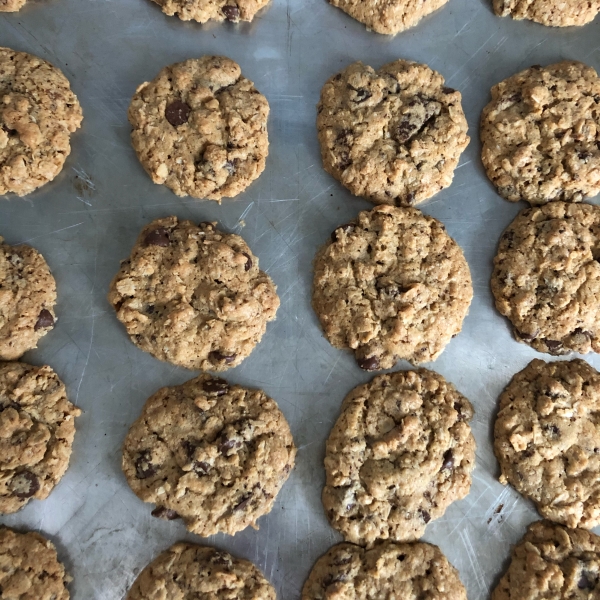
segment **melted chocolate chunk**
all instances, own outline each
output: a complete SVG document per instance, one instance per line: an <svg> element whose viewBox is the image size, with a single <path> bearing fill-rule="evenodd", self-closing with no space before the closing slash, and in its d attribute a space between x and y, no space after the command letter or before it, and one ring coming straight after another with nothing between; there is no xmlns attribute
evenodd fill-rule
<svg viewBox="0 0 600 600"><path fill-rule="evenodd" d="M180 126L188 122L189 117L191 110L190 106L186 103L180 100L176 100L165 107L165 117L169 123L175 127Z"/></svg>
<svg viewBox="0 0 600 600"><path fill-rule="evenodd" d="M452 470L454 467L454 456L451 448L444 453L443 458L443 463L441 469L442 470Z"/></svg>
<svg viewBox="0 0 600 600"><path fill-rule="evenodd" d="M157 506L151 513L152 516L158 518L166 520L174 520L182 518L178 513L173 510L165 508L167 507Z"/></svg>
<svg viewBox="0 0 600 600"><path fill-rule="evenodd" d="M222 8L222 11L226 19L231 22L235 22L239 21L240 12L238 7L233 5L227 5Z"/></svg>
<svg viewBox="0 0 600 600"><path fill-rule="evenodd" d="M563 345L561 341L552 340L546 339L544 342L548 349L552 351L560 349Z"/></svg>
<svg viewBox="0 0 600 600"><path fill-rule="evenodd" d="M150 246L150 245L162 247L168 247L170 242L169 239L169 232L165 227L161 227L149 232L146 236L144 240L145 245Z"/></svg>
<svg viewBox="0 0 600 600"><path fill-rule="evenodd" d="M226 364L230 364L234 361L238 354L225 355L218 351L214 351L209 353L209 359L213 362L225 362Z"/></svg>
<svg viewBox="0 0 600 600"><path fill-rule="evenodd" d="M370 356L372 357L357 358L357 363L360 368L369 371L377 370L380 365L379 358L376 356Z"/></svg>
<svg viewBox="0 0 600 600"><path fill-rule="evenodd" d="M157 465L151 464L151 452L148 450L144 450L146 451L141 452L135 462L136 476L139 479L145 479L150 477L156 474L157 469Z"/></svg>
<svg viewBox="0 0 600 600"><path fill-rule="evenodd" d="M249 254L248 254L244 252L242 253L247 259L247 260L244 267L245 269L245 271L249 271L252 267L253 266L253 262Z"/></svg>
<svg viewBox="0 0 600 600"><path fill-rule="evenodd" d="M51 327L54 325L54 319L51 313L46 309L42 309L39 314L38 318L34 327L35 332L40 329Z"/></svg>
<svg viewBox="0 0 600 600"><path fill-rule="evenodd" d="M215 394L219 396L226 394L229 389L229 384L225 380L218 378L213 378L206 381L202 384L202 388L205 392Z"/></svg>
<svg viewBox="0 0 600 600"><path fill-rule="evenodd" d="M431 520L431 518L430 513L423 509L419 509L419 513L425 523L426 524L430 522Z"/></svg>
<svg viewBox="0 0 600 600"><path fill-rule="evenodd" d="M452 88L448 87L443 87L442 92L445 94L451 94L456 92L456 90Z"/></svg>
<svg viewBox="0 0 600 600"><path fill-rule="evenodd" d="M27 471L22 471L14 475L11 481L10 486L13 495L20 499L27 499L32 497L40 488L39 478L31 472L26 470Z"/></svg>

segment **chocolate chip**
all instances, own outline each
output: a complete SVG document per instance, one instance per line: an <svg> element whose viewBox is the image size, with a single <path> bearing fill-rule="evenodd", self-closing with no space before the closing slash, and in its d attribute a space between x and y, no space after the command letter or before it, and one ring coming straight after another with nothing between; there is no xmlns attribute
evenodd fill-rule
<svg viewBox="0 0 600 600"><path fill-rule="evenodd" d="M401 561L401 562L405 560L406 556L405 554L401 554L397 556L397 560Z"/></svg>
<svg viewBox="0 0 600 600"><path fill-rule="evenodd" d="M241 501L238 504L234 506L233 510L235 511L244 510L250 502L252 498L252 493L249 493L242 497Z"/></svg>
<svg viewBox="0 0 600 600"><path fill-rule="evenodd" d="M247 260L244 267L245 269L245 271L249 271L252 267L253 266L253 262L249 254L248 254L244 252L242 253L247 259Z"/></svg>
<svg viewBox="0 0 600 600"><path fill-rule="evenodd" d="M210 470L211 466L209 463L202 461L198 461L194 463L194 470L198 473L202 475L207 474Z"/></svg>
<svg viewBox="0 0 600 600"><path fill-rule="evenodd" d="M338 166L339 169L343 171L344 170L352 164L352 160L350 159L348 151L344 151L339 154Z"/></svg>
<svg viewBox="0 0 600 600"><path fill-rule="evenodd" d="M233 5L227 5L222 8L222 11L226 19L231 22L235 22L239 21L240 12L238 7Z"/></svg>
<svg viewBox="0 0 600 600"><path fill-rule="evenodd" d="M396 128L395 133L395 138L401 145L407 141L411 138L413 132L417 129L418 126L406 119L405 119L400 122Z"/></svg>
<svg viewBox="0 0 600 600"><path fill-rule="evenodd" d="M40 329L51 327L54 325L54 319L51 313L46 309L42 309L39 314L38 319L34 327L35 332Z"/></svg>
<svg viewBox="0 0 600 600"><path fill-rule="evenodd" d="M410 205L413 205L415 201L415 195L413 192L409 192L406 194L405 201L406 203Z"/></svg>
<svg viewBox="0 0 600 600"><path fill-rule="evenodd" d="M588 573L583 572L578 582L578 588L581 589L592 589L596 586L594 581L590 579L590 574Z"/></svg>
<svg viewBox="0 0 600 600"><path fill-rule="evenodd" d="M352 224L345 224L335 229L331 234L331 239L333 243L337 242L339 238L338 237L338 233L336 232L340 231L347 234L347 235L353 232L355 228L356 227Z"/></svg>
<svg viewBox="0 0 600 600"><path fill-rule="evenodd" d="M562 342L560 341L546 339L544 340L545 344L549 350L553 351L557 350L563 346Z"/></svg>
<svg viewBox="0 0 600 600"><path fill-rule="evenodd" d="M456 410L458 414L458 420L461 421L465 419L465 416L462 411L463 407L459 402L455 402L453 405L454 410Z"/></svg>
<svg viewBox="0 0 600 600"><path fill-rule="evenodd" d="M40 488L40 484L36 475L27 470L18 473L14 475L11 481L10 486L13 495L20 499L26 499L32 497Z"/></svg>
<svg viewBox="0 0 600 600"><path fill-rule="evenodd" d="M146 236L144 240L145 245L150 246L150 245L162 247L168 247L170 242L169 239L169 232L165 227L160 227L156 229L149 232Z"/></svg>
<svg viewBox="0 0 600 600"><path fill-rule="evenodd" d="M213 362L225 362L226 364L230 364L234 361L238 354L225 355L218 351L214 351L209 353L209 359Z"/></svg>
<svg viewBox="0 0 600 600"><path fill-rule="evenodd" d="M430 522L431 518L430 514L425 510L423 509L419 509L419 511L418 511L422 518L425 523L426 524Z"/></svg>
<svg viewBox="0 0 600 600"><path fill-rule="evenodd" d="M589 152L585 151L581 151L577 153L580 160L584 160L584 161L591 157L593 155Z"/></svg>
<svg viewBox="0 0 600 600"><path fill-rule="evenodd" d="M152 314L155 312L155 308L154 305L148 305L145 312L148 314Z"/></svg>
<svg viewBox="0 0 600 600"><path fill-rule="evenodd" d="M526 341L530 341L536 339L536 338L539 334L539 330L535 331L537 332L532 333L528 333L517 331L516 332L519 338Z"/></svg>
<svg viewBox="0 0 600 600"><path fill-rule="evenodd" d="M165 507L157 506L151 513L152 516L158 518L166 520L174 520L182 518L178 513L173 510L169 509Z"/></svg>
<svg viewBox="0 0 600 600"><path fill-rule="evenodd" d="M231 561L226 554L220 553L217 552L211 559L211 563L219 565L227 566L231 565Z"/></svg>
<svg viewBox="0 0 600 600"><path fill-rule="evenodd" d="M236 168L233 162L229 161L226 161L224 165L224 168L228 171L230 175L232 175L236 172Z"/></svg>
<svg viewBox="0 0 600 600"><path fill-rule="evenodd" d="M443 458L443 463L441 469L442 470L452 470L454 467L454 457L451 448L444 453Z"/></svg>
<svg viewBox="0 0 600 600"><path fill-rule="evenodd" d="M241 442L232 439L228 439L224 436L222 436L220 441L221 443L219 447L219 452L223 455L227 455L228 451L235 447L241 447Z"/></svg>
<svg viewBox="0 0 600 600"><path fill-rule="evenodd" d="M445 94L451 94L456 92L456 90L452 88L448 87L443 87L442 92Z"/></svg>
<svg viewBox="0 0 600 600"><path fill-rule="evenodd" d="M229 389L229 384L225 380L218 378L212 378L203 382L202 387L205 392L212 393L216 394L217 396L221 396L225 394Z"/></svg>
<svg viewBox="0 0 600 600"><path fill-rule="evenodd" d="M360 368L368 371L377 370L380 365L379 358L376 356L370 356L372 357L357 358L357 363Z"/></svg>
<svg viewBox="0 0 600 600"><path fill-rule="evenodd" d="M169 123L175 127L185 124L188 121L191 110L190 106L186 103L180 100L176 100L166 106L165 113L165 117Z"/></svg>
<svg viewBox="0 0 600 600"><path fill-rule="evenodd" d="M356 90L356 97L354 100L355 103L360 103L365 101L370 98L372 94L368 89L364 88L360 88Z"/></svg>
<svg viewBox="0 0 600 600"><path fill-rule="evenodd" d="M144 450L146 451L141 452L135 462L136 476L139 479L145 479L150 477L156 474L157 466L151 463L151 452L148 450Z"/></svg>
<svg viewBox="0 0 600 600"><path fill-rule="evenodd" d="M590 338L590 339L594 337L593 333L589 331L585 330L584 330L581 328L576 328L573 332L573 334L584 335Z"/></svg>
<svg viewBox="0 0 600 600"><path fill-rule="evenodd" d="M6 126L3 123L2 128L9 136L13 136L17 134L18 133L15 129L11 129Z"/></svg>
<svg viewBox="0 0 600 600"><path fill-rule="evenodd" d="M544 428L552 434L558 436L560 433L560 429L555 425L549 425Z"/></svg>

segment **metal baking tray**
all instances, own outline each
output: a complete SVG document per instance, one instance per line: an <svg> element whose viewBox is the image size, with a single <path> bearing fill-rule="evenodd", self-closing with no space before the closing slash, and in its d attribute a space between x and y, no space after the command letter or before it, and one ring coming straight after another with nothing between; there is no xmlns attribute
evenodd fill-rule
<svg viewBox="0 0 600 600"><path fill-rule="evenodd" d="M372 204L352 196L322 169L315 128L315 108L324 80L357 59L376 67L399 57L424 62L444 75L448 86L461 90L472 139L457 168L453 185L418 208L441 220L467 254L476 293L462 332L436 362L428 365L454 383L472 402L477 412L472 424L477 443L477 464L469 497L450 506L443 518L429 524L424 540L438 544L460 572L470 600L486 599L506 565L510 550L537 516L532 504L497 482L498 466L492 452L492 428L498 395L510 379L534 357L548 358L513 340L507 323L494 309L489 284L493 256L502 231L524 205L501 200L487 179L479 158L478 121L492 85L526 67L566 59L582 60L600 71L600 18L582 28L552 29L533 23L494 16L490 0L454 0L412 29L391 38L370 32L324 0L275 0L250 24L193 24L163 15L150 0L30 0L19 13L0 15L0 44L45 58L65 72L84 109L83 128L72 137L73 150L59 178L26 198L0 199L0 234L11 244L26 242L43 252L58 284L57 326L24 361L50 364L66 383L70 398L82 408L69 472L45 502L34 501L17 514L0 518L1 523L21 529L38 530L53 540L74 581L70 587L73 600L120 600L138 573L154 557L178 539L210 544L257 563L276 588L281 600L295 600L315 560L341 538L328 524L320 501L325 440L348 390L372 377L357 367L352 356L329 345L310 306L312 258L332 230ZM151 507L132 494L120 469L121 443L148 396L162 386L181 383L197 374L153 359L132 345L105 298L109 283L145 222L172 214L197 221L218 220L224 229L242 234L276 283L282 301L278 316L253 354L225 376L235 383L262 388L277 401L290 423L298 448L297 465L270 514L259 520L260 529L203 539L187 533L181 521L166 522L150 516ZM205 54L224 54L234 59L270 102L270 153L265 172L244 194L221 205L177 197L165 187L154 185L140 166L130 144L126 109L137 85L154 77L164 65ZM600 357L592 354L585 359L600 369Z"/></svg>

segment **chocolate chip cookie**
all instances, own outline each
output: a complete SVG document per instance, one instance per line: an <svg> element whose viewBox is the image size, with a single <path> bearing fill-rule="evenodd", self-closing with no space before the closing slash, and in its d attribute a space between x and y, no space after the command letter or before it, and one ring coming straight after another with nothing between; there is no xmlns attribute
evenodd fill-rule
<svg viewBox="0 0 600 600"><path fill-rule="evenodd" d="M600 590L600 537L582 529L569 529L544 520L530 525L526 534L519 544L513 547L510 566L492 593L492 600L564 600L568 599L595 600Z"/></svg>
<svg viewBox="0 0 600 600"><path fill-rule="evenodd" d="M369 383L356 387L344 400L340 415L327 439L325 460L326 480L322 498L326 513L333 527L339 530L349 542L370 546L380 539L411 541L420 538L431 520L441 517L451 503L466 496L471 486L471 473L475 465L475 443L469 424L474 412L470 402L439 374L424 369L377 376Z"/></svg>
<svg viewBox="0 0 600 600"><path fill-rule="evenodd" d="M560 355L575 351L583 354L591 351L600 352L600 215L600 208L594 205L554 202L522 211L503 233L494 262L491 286L497 310L511 321L515 338L541 352Z"/></svg>
<svg viewBox="0 0 600 600"><path fill-rule="evenodd" d="M203 375L178 386L161 389L148 400L139 419L132 425L124 444L122 465L129 484L137 496L144 501L155 503L154 516L169 519L182 518L190 531L202 536L223 532L232 535L250 525L256 527L257 519L271 510L277 494L287 479L294 464L296 450L287 421L273 400L260 391L229 384L225 380Z"/></svg>
<svg viewBox="0 0 600 600"><path fill-rule="evenodd" d="M179 196L190 196L220 201L225 197L234 197L244 190L263 172L268 151L267 121L269 106L266 98L257 91L252 82L242 76L240 67L227 57L205 56L165 67L152 82L146 82L138 87L129 107L129 120L133 128L131 136L133 146L142 165L155 183L164 184Z"/></svg>
<svg viewBox="0 0 600 600"><path fill-rule="evenodd" d="M577 26L582 26L592 21L600 11L600 0L590 0L583 2L576 0L494 0L493 5L495 14L504 17L509 15L518 20L528 19L544 25L556 27Z"/></svg>
<svg viewBox="0 0 600 600"><path fill-rule="evenodd" d="M600 193L600 79L593 68L576 61L564 61L543 68L537 65L508 78L491 89L492 100L483 110L481 121L482 160L488 176L501 196L511 201L525 200L536 206L554 200L577 202Z"/></svg>
<svg viewBox="0 0 600 600"><path fill-rule="evenodd" d="M185 21L194 20L201 23L211 20L220 22L225 21L236 23L240 21L252 21L258 11L268 4L268 0L163 0L152 0L161 7L162 12L170 16L176 16Z"/></svg>
<svg viewBox="0 0 600 600"><path fill-rule="evenodd" d="M330 241L317 253L314 264L313 305L327 338L334 347L352 349L359 366L366 370L388 369L401 359L418 364L436 359L453 336L460 332L473 295L470 272L462 251L446 232L443 224L415 209L381 206L360 213L356 220L339 227L332 233Z"/></svg>
<svg viewBox="0 0 600 600"><path fill-rule="evenodd" d="M448 561L437 546L426 543L394 543L386 542L370 550L366 550L352 544L344 543L334 546L316 562L302 590L301 600L368 600L378 598L450 600L467 600L466 591L460 580L458 572Z"/></svg>
<svg viewBox="0 0 600 600"><path fill-rule="evenodd" d="M159 359L192 369L222 371L240 364L250 353L263 336L268 321L274 320L279 304L276 288L269 276L258 269L258 259L240 236L220 232L214 223L204 222L199 225L172 217L154 220L142 230L129 259L123 262L111 285L108 298L135 345Z"/></svg>
<svg viewBox="0 0 600 600"><path fill-rule="evenodd" d="M515 375L500 397L500 406L494 429L494 448L501 467L501 484L509 483L526 497L532 499L542 516L570 527L592 528L600 524L600 430L597 424L600 417L600 374L582 359L549 363L536 359Z"/></svg>
<svg viewBox="0 0 600 600"><path fill-rule="evenodd" d="M18 362L0 362L0 514L12 513L20 509L32 499L45 499L60 480L68 467L75 431L74 419L81 414L80 409L74 406L67 398L65 386L49 366L38 367Z"/></svg>
<svg viewBox="0 0 600 600"><path fill-rule="evenodd" d="M323 87L318 105L317 127L324 169L353 193L375 203L407 206L419 203L450 185L461 154L468 144L467 123L462 109L460 92L444 86L444 78L426 65L404 60L397 60L386 65L377 71L359 62L354 63L338 74L330 78Z"/></svg>
<svg viewBox="0 0 600 600"><path fill-rule="evenodd" d="M393 35L416 25L421 19L443 6L449 0L329 0L332 5L339 8L356 20L366 25L368 29L381 34Z"/></svg>
<svg viewBox="0 0 600 600"><path fill-rule="evenodd" d="M23 7L27 0L0 0L0 12L15 12L19 10Z"/></svg>
<svg viewBox="0 0 600 600"><path fill-rule="evenodd" d="M34 248L26 245L8 246L0 236L0 360L15 360L27 351L36 347L39 340L53 328L56 320L54 309L56 301L56 286L55 281L45 260Z"/></svg>
<svg viewBox="0 0 600 600"><path fill-rule="evenodd" d="M0 195L11 193L23 196L55 178L59 174L70 151L70 134L79 129L83 116L77 97L71 90L69 82L61 71L47 62L33 55L0 47L0 96L2 100L0 107ZM8 1L1 10L18 10L23 3Z"/></svg>
<svg viewBox="0 0 600 600"><path fill-rule="evenodd" d="M15 532L5 527L0 527L0 591L0 598L8 600L68 600L70 596L66 586L71 580L70 576L66 574L64 567L58 560L56 549L52 543L37 533L29 532L24 534Z"/></svg>
<svg viewBox="0 0 600 600"><path fill-rule="evenodd" d="M275 591L258 568L248 561L234 557L227 553L210 547L186 543L177 543L161 554L140 573L129 592L125 600L147 600L151 598L186 599L199 598L208 598L216 600L234 599L239 600L277 600Z"/></svg>

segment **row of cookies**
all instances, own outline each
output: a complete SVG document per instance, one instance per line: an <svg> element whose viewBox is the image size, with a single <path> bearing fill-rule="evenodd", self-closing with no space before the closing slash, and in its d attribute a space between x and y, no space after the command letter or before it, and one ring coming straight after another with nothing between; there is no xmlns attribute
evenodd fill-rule
<svg viewBox="0 0 600 600"><path fill-rule="evenodd" d="M408 206L418 204L451 184L456 166L469 141L460 93L445 86L443 77L425 65L399 59L377 70L358 62L330 78L323 87L317 110L317 128L324 168L353 193L377 204ZM238 195L264 171L268 149L267 121L270 105L229 58L206 56L165 67L153 81L139 85L128 110L132 143L141 163L155 183L166 185L178 195L217 200ZM533 66L492 87L492 101L484 108L481 119L482 160L488 176L502 196L512 201L524 199L535 205L557 200L577 202L600 192L600 79L593 68L572 60L544 67ZM0 193L26 194L56 177L70 151L69 134L81 125L82 111L63 74L44 60L4 48L0 52L0 74L4 100L2 111Z"/></svg>

